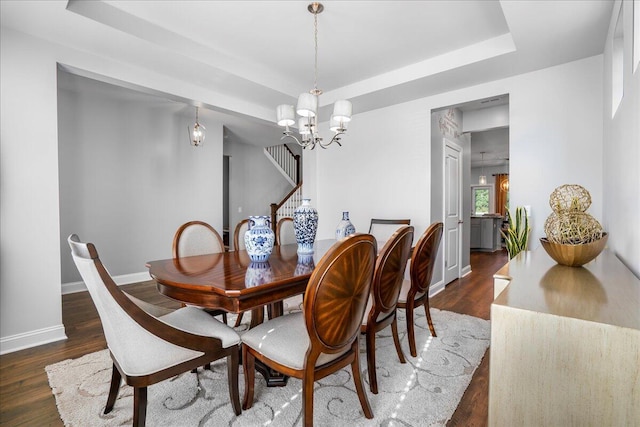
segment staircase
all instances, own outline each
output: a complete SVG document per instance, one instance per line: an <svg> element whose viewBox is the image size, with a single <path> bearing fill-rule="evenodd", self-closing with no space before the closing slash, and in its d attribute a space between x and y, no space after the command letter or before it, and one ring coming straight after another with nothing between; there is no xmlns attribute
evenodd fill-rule
<svg viewBox="0 0 640 427"><path fill-rule="evenodd" d="M268 147L264 149L265 154L274 165L293 187L293 188L280 202L271 204L271 222L274 233L278 221L284 217L293 217L294 211L302 202L302 186L300 162L301 162L300 156L293 153L285 143L280 145Z"/></svg>

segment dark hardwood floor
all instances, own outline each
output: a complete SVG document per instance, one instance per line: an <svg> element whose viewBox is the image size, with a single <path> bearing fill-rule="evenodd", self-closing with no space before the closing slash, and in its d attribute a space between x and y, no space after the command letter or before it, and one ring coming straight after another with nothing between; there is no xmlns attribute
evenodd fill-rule
<svg viewBox="0 0 640 427"><path fill-rule="evenodd" d="M75 358L107 347L97 313L87 291L63 296L63 321L69 339L0 356L0 426L62 426L44 367L66 359ZM493 274L508 261L507 253L503 252L483 253L475 252L471 254L472 273L461 279L453 282L431 300L432 307L489 319L490 307L493 297ZM487 424L489 367L487 351L448 426L483 426ZM123 287L129 292L139 298L168 307L178 307L177 303L167 299L156 291L154 282L144 282Z"/></svg>

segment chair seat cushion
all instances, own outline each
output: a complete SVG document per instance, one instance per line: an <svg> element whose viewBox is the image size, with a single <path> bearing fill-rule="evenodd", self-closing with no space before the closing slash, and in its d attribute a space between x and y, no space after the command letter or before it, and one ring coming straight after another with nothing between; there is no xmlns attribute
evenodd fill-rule
<svg viewBox="0 0 640 427"><path fill-rule="evenodd" d="M240 343L240 337L234 329L216 319L204 311L195 307L187 306L174 311L166 316L159 317L160 320L178 329L198 335L214 337L219 338L222 342L222 347L227 348Z"/></svg>
<svg viewBox="0 0 640 427"><path fill-rule="evenodd" d="M242 343L263 354L268 358L293 369L303 370L305 357L310 343L303 312L299 312L277 317L249 330L242 335ZM342 352L334 354L321 354L317 361L316 366L320 366L338 358L348 351L348 349Z"/></svg>
<svg viewBox="0 0 640 427"><path fill-rule="evenodd" d="M370 294L368 300L367 305L365 309L365 313L363 317L362 324L362 326L366 326L368 322L368 317L373 305L373 299ZM379 312L375 322L380 322L385 318L391 315L393 313L389 313Z"/></svg>
<svg viewBox="0 0 640 427"><path fill-rule="evenodd" d="M408 293L411 287L411 281L409 280L404 280L403 282L398 301L400 303L405 304L407 300ZM420 293L416 294L414 299L418 299L422 297L424 295L424 291Z"/></svg>

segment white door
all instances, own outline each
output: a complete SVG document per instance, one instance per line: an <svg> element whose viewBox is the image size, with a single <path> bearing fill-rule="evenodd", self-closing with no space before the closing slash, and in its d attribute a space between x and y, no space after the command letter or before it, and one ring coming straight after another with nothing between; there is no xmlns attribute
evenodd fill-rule
<svg viewBox="0 0 640 427"><path fill-rule="evenodd" d="M461 198L462 168L462 151L461 147L450 141L445 140L444 161L444 227L443 235L444 261L444 283L445 285L460 277L461 239L462 214L461 210L462 202Z"/></svg>

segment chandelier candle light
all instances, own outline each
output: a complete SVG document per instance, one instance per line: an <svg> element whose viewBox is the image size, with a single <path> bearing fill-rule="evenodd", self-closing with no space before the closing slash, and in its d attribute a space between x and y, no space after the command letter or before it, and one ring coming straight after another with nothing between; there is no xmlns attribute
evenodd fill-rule
<svg viewBox="0 0 640 427"><path fill-rule="evenodd" d="M339 100L335 102L333 113L330 119L330 128L335 134L329 142L325 144L318 132L318 117L319 96L323 91L317 87L318 73L318 25L317 16L324 10L324 6L318 2L314 2L308 5L308 11L314 15L315 71L314 88L307 93L303 93L299 95L297 106L295 110L293 105L282 104L277 107L277 125L285 127L282 139L290 138L304 148L314 149L316 145L325 148L334 142L340 145L340 138L346 131L346 124L351 120L352 110L352 103L347 100ZM300 136L296 137L289 127L296 124L295 111L299 115L298 128Z"/></svg>

